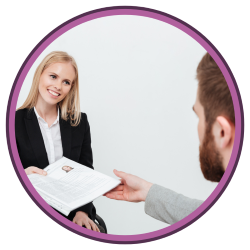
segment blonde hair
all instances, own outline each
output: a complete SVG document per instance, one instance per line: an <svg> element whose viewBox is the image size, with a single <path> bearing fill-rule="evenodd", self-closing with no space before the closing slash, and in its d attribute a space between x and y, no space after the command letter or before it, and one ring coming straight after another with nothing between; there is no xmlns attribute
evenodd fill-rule
<svg viewBox="0 0 250 250"><path fill-rule="evenodd" d="M67 62L71 62L71 63L75 70L75 78L72 84L72 86L69 92L63 100L57 104L61 110L61 118L66 121L70 119L71 126L77 126L80 122L81 117L80 106L79 91L79 87L78 70L77 65L73 57L62 51L53 51L46 56L39 65L36 70L33 79L32 85L28 96L24 103L18 110L27 108L28 109L32 109L36 104L38 98L39 90L39 83L40 77L44 70L50 66L51 64L61 62L59 63Z"/></svg>

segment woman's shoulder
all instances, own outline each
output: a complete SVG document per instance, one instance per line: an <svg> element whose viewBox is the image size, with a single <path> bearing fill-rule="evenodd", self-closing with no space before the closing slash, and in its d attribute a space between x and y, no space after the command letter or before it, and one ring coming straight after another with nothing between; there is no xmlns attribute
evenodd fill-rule
<svg viewBox="0 0 250 250"><path fill-rule="evenodd" d="M24 108L26 109L20 109L16 110L15 117L17 118L18 117L22 117L26 116L26 115L28 111L28 109Z"/></svg>
<svg viewBox="0 0 250 250"><path fill-rule="evenodd" d="M87 120L87 116L86 113L81 112L80 115L80 120L79 125L83 125L86 124Z"/></svg>
<svg viewBox="0 0 250 250"><path fill-rule="evenodd" d="M32 114L34 113L34 109L33 108L29 109L27 108L23 108L25 109L20 109L16 110L15 117L16 121L19 119L25 118L30 119L32 118Z"/></svg>
<svg viewBox="0 0 250 250"><path fill-rule="evenodd" d="M18 109L17 111L16 109L15 116L15 123L16 135L19 134L18 131L22 133L23 131L24 126L26 118L28 117L28 114L29 110L27 109Z"/></svg>
<svg viewBox="0 0 250 250"><path fill-rule="evenodd" d="M87 114L82 112L80 114L80 120L78 125L76 126L79 127L83 127L81 126L85 127L86 125L87 124L88 124Z"/></svg>
<svg viewBox="0 0 250 250"><path fill-rule="evenodd" d="M71 121L70 117L67 117L67 120L64 120L61 115L61 120L62 122L66 122L68 124L72 126L72 128L76 128L74 129L85 127L86 124L88 124L87 114L82 112L80 112L78 117L79 117L78 119L74 120L74 116L72 120ZM73 121L72 123L70 122Z"/></svg>
<svg viewBox="0 0 250 250"><path fill-rule="evenodd" d="M81 118L83 119L87 119L87 114L82 112L81 113Z"/></svg>

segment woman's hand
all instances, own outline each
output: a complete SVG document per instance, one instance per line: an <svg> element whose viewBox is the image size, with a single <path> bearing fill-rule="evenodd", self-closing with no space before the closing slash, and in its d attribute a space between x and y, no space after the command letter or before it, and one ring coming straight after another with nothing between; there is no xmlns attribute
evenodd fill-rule
<svg viewBox="0 0 250 250"><path fill-rule="evenodd" d="M75 216L73 220L73 224L74 223L80 226L85 226L87 229L92 230L97 232L101 232L100 231L96 224L88 217L87 213L81 211L77 211Z"/></svg>
<svg viewBox="0 0 250 250"><path fill-rule="evenodd" d="M45 176L47 175L47 172L43 170L33 166L27 168L26 167L25 172L27 175L37 173L35 174L39 174Z"/></svg>

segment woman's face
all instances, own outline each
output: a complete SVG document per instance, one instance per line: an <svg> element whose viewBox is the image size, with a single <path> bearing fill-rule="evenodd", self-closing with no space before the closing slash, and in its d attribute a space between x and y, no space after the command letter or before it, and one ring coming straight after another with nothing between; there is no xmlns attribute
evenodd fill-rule
<svg viewBox="0 0 250 250"><path fill-rule="evenodd" d="M75 70L71 63L67 62L68 63L54 63L44 70L40 77L39 86L39 97L40 97L47 103L53 105L58 103L64 99L65 97L69 92L72 86L73 81L75 78Z"/></svg>

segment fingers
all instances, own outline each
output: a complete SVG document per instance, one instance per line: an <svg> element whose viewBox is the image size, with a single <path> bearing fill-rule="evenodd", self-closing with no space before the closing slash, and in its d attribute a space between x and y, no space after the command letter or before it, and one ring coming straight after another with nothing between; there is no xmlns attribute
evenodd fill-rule
<svg viewBox="0 0 250 250"><path fill-rule="evenodd" d="M87 229L91 230L91 226L89 222L85 222L84 224Z"/></svg>
<svg viewBox="0 0 250 250"><path fill-rule="evenodd" d="M74 216L73 223L74 223L80 226L83 226L84 225L83 221L80 220L75 218Z"/></svg>
<svg viewBox="0 0 250 250"><path fill-rule="evenodd" d="M129 174L126 173L121 171L117 171L115 168L113 171L116 176L122 178L120 180L121 184L126 184L126 179Z"/></svg>
<svg viewBox="0 0 250 250"><path fill-rule="evenodd" d="M124 184L120 184L120 185L111 190L104 194L102 195L105 196L106 196L106 194L116 191L123 191L124 189Z"/></svg>
<svg viewBox="0 0 250 250"><path fill-rule="evenodd" d="M77 225L82 226L84 225L82 221L78 220L76 222Z"/></svg>
<svg viewBox="0 0 250 250"><path fill-rule="evenodd" d="M43 170L36 167L31 166L31 167L26 168L25 171L27 175L35 173L45 176L47 175L47 172Z"/></svg>
<svg viewBox="0 0 250 250"><path fill-rule="evenodd" d="M122 184L118 186L108 192L107 193L115 191L120 191L124 190L124 185Z"/></svg>
<svg viewBox="0 0 250 250"><path fill-rule="evenodd" d="M123 193L123 191L110 191L112 192L108 192L107 195L122 195Z"/></svg>
<svg viewBox="0 0 250 250"><path fill-rule="evenodd" d="M96 224L90 219L89 218L85 219L79 219L79 217L77 218L78 217L74 217L72 222L80 226L85 226L87 229L92 230L97 232L101 232L100 231Z"/></svg>
<svg viewBox="0 0 250 250"><path fill-rule="evenodd" d="M119 191L115 192L107 193L106 196L108 198L118 200L126 200L123 195L123 192L122 191Z"/></svg>
<svg viewBox="0 0 250 250"><path fill-rule="evenodd" d="M91 220L89 220L89 222L91 226L93 231L100 232L100 231L96 224Z"/></svg>
<svg viewBox="0 0 250 250"><path fill-rule="evenodd" d="M47 172L43 170L36 167L33 167L32 172L35 173L46 176L47 174Z"/></svg>
<svg viewBox="0 0 250 250"><path fill-rule="evenodd" d="M125 176L123 175L127 173L120 171L119 171L115 169L113 170L114 174L118 177L121 177L122 179L122 175Z"/></svg>
<svg viewBox="0 0 250 250"><path fill-rule="evenodd" d="M26 168L25 171L25 172L28 176L30 173L28 168Z"/></svg>
<svg viewBox="0 0 250 250"><path fill-rule="evenodd" d="M125 185L121 184L112 190L110 191L120 191L124 190L124 186Z"/></svg>
<svg viewBox="0 0 250 250"><path fill-rule="evenodd" d="M129 175L127 173L120 171L119 171L115 169L113 171L116 176L121 178L125 180L127 179L125 178ZM120 181L125 182L123 180Z"/></svg>
<svg viewBox="0 0 250 250"><path fill-rule="evenodd" d="M109 198L113 196L111 195L118 194L122 195L123 194L123 190L114 190L114 189L104 194L103 196L105 196Z"/></svg>

